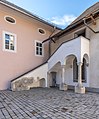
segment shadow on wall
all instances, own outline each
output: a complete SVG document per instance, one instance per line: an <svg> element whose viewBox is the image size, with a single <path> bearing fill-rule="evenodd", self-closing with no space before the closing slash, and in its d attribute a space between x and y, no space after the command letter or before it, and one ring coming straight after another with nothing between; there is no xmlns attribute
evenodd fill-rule
<svg viewBox="0 0 99 119"><path fill-rule="evenodd" d="M43 78L39 80L40 84L40 87L45 87L45 79Z"/></svg>
<svg viewBox="0 0 99 119"><path fill-rule="evenodd" d="M7 90L11 90L11 82L9 80L6 85L7 89Z"/></svg>

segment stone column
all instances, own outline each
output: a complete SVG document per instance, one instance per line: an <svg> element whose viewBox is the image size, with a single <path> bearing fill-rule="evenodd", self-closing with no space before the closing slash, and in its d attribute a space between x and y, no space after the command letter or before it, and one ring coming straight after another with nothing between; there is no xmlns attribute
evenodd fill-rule
<svg viewBox="0 0 99 119"><path fill-rule="evenodd" d="M50 88L49 84L50 80L50 72L47 72L47 76L46 85L47 88Z"/></svg>
<svg viewBox="0 0 99 119"><path fill-rule="evenodd" d="M64 85L65 79L65 65L60 66L62 67L62 82Z"/></svg>
<svg viewBox="0 0 99 119"><path fill-rule="evenodd" d="M65 83L65 65L63 65L61 66L62 70L62 74L61 78L62 76L60 86L60 90L67 90L67 85Z"/></svg>
<svg viewBox="0 0 99 119"><path fill-rule="evenodd" d="M76 87L75 88L75 92L78 93L85 93L85 87L83 87L82 82L82 64L84 63L80 62L78 64L78 83Z"/></svg>
<svg viewBox="0 0 99 119"><path fill-rule="evenodd" d="M84 63L80 62L79 61L78 68L78 86L82 86L82 64Z"/></svg>

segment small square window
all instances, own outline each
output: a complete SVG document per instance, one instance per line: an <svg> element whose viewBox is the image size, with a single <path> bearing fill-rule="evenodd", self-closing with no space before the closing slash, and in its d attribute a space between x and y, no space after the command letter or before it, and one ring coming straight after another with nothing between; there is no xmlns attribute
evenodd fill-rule
<svg viewBox="0 0 99 119"><path fill-rule="evenodd" d="M8 44L9 46L9 40L5 40L5 44Z"/></svg>
<svg viewBox="0 0 99 119"><path fill-rule="evenodd" d="M40 55L42 55L42 52L40 52Z"/></svg>
<svg viewBox="0 0 99 119"><path fill-rule="evenodd" d="M9 49L9 45L5 45L5 49Z"/></svg>
<svg viewBox="0 0 99 119"><path fill-rule="evenodd" d="M39 44L40 43L36 42L36 46L39 46Z"/></svg>
<svg viewBox="0 0 99 119"><path fill-rule="evenodd" d="M5 34L5 38L8 39L9 39L9 35L7 34Z"/></svg>
<svg viewBox="0 0 99 119"><path fill-rule="evenodd" d="M42 49L42 44L40 42L40 46Z"/></svg>

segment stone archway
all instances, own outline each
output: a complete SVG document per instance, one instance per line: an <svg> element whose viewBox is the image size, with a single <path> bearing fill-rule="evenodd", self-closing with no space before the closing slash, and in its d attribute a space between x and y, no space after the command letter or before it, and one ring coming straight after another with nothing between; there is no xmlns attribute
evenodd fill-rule
<svg viewBox="0 0 99 119"><path fill-rule="evenodd" d="M77 60L78 60L76 56L73 54L69 55L68 55L65 60L65 66L66 64L65 68L66 66L65 71L65 83L67 83L69 85L74 85L74 81L75 82L79 81L77 80L78 78L78 73Z"/></svg>
<svg viewBox="0 0 99 119"><path fill-rule="evenodd" d="M59 87L60 83L61 73L60 69L61 71L61 64L62 63L58 62L50 69L49 73L50 71L49 76L49 82L48 80L49 84L49 87Z"/></svg>
<svg viewBox="0 0 99 119"><path fill-rule="evenodd" d="M73 79L73 60L75 59L76 55L72 54L68 55L67 55L64 60L65 61L61 62L61 77L60 81L61 79L60 86L60 90L67 90L69 85L70 85L74 86ZM77 58L78 58L78 57L77 56Z"/></svg>
<svg viewBox="0 0 99 119"><path fill-rule="evenodd" d="M89 76L88 72L89 60L89 56L86 54L83 55L83 59L82 72L82 81L83 83L87 83L88 81L88 74Z"/></svg>
<svg viewBox="0 0 99 119"><path fill-rule="evenodd" d="M77 58L75 57L73 61L73 82L78 82L78 67L77 62Z"/></svg>
<svg viewBox="0 0 99 119"><path fill-rule="evenodd" d="M83 62L82 69L82 82L85 83L87 82L87 73L86 64L86 60L87 59L83 58Z"/></svg>

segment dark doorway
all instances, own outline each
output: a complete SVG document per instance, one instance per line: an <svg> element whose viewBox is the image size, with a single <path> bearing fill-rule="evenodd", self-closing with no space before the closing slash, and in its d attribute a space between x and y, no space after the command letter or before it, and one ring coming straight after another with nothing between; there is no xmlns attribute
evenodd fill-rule
<svg viewBox="0 0 99 119"><path fill-rule="evenodd" d="M52 76L52 87L56 87L56 72L51 72Z"/></svg>

